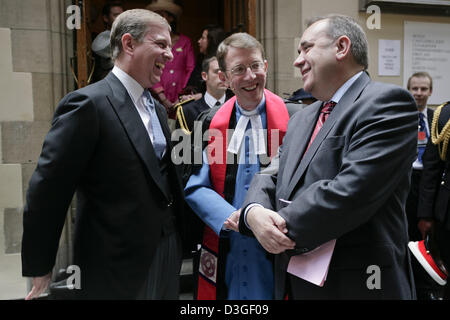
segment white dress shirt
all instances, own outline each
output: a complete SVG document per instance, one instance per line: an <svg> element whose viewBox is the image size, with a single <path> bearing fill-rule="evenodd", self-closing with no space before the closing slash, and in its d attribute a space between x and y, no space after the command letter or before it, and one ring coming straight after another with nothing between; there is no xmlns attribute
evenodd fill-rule
<svg viewBox="0 0 450 320"><path fill-rule="evenodd" d="M219 101L221 105L223 105L225 101L226 96L225 94L218 100L212 96L212 95L207 92L205 92L205 94L204 98L207 105L211 108L215 106L217 101Z"/></svg>
<svg viewBox="0 0 450 320"><path fill-rule="evenodd" d="M152 143L153 143L154 139L151 122L150 115L143 103L143 95L144 89L138 82L125 72L115 65L111 72L119 79L119 81L123 84L132 100L135 106L148 133Z"/></svg>

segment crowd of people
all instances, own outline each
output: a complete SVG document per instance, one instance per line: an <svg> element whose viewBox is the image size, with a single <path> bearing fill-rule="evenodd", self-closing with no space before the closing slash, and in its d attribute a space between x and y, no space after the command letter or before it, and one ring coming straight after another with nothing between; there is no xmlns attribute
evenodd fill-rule
<svg viewBox="0 0 450 320"><path fill-rule="evenodd" d="M450 223L447 218L449 195L448 154L450 103L444 104L434 112L426 104L432 92L432 77L425 72L415 73L409 78L407 89L394 85L372 81L368 73L368 42L363 29L350 17L333 14L311 19L301 37L297 57L293 63L301 72L304 87L294 94L303 104L290 104L265 87L269 65L261 42L246 33L226 34L218 25L206 25L198 42L201 57L195 59L191 40L176 30L183 9L172 1L157 0L143 9L126 10L119 4L103 12L110 41L107 49L113 68L95 83L66 95L59 103L35 170L30 180L23 217L22 276L32 277L33 287L26 299L37 298L50 285L60 236L69 205L76 191L77 209L74 237L73 263L82 269L81 288L76 293L80 299L178 299L182 258L187 247L194 257L194 297L199 300L344 299L449 299L446 283ZM185 134L204 137L200 146L192 142L191 151L200 150L199 160L175 165L171 132L181 126L170 127L170 118L175 118L175 104L186 99L194 100L181 106ZM370 286L369 280L374 265L380 274Z"/></svg>

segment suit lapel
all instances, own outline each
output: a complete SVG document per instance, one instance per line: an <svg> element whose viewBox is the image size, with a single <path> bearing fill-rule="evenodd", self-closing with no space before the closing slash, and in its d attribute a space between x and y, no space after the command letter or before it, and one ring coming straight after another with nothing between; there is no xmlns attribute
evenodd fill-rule
<svg viewBox="0 0 450 320"><path fill-rule="evenodd" d="M166 109L158 102L155 99L155 105L156 109L155 109L159 120L165 137L166 139L166 150L167 156L171 158L172 146L171 134L170 129L168 124L167 115ZM175 173L178 177L177 178L178 183L177 185L179 194L183 194L183 189L181 175L177 170L178 167L175 166ZM166 197L170 197L167 194ZM174 191L175 189L171 190ZM159 169L158 172L159 174Z"/></svg>
<svg viewBox="0 0 450 320"><path fill-rule="evenodd" d="M170 153L171 149L171 145L170 143L171 139L171 135L167 120L167 117L163 114L166 112L164 108L155 99L155 109L162 128L164 135L166 139L166 143L167 147L166 152Z"/></svg>
<svg viewBox="0 0 450 320"><path fill-rule="evenodd" d="M204 111L210 109L211 109L207 103L206 102L204 96L203 96L201 100L201 103L199 103L197 108L198 114L199 114Z"/></svg>
<svg viewBox="0 0 450 320"><path fill-rule="evenodd" d="M159 161L156 156L152 144L145 127L126 89L114 74L110 73L106 78L106 80L112 88L112 95L108 95L107 97L121 122L131 142L136 150L138 155L144 163L148 172L167 199L169 199L169 195L167 195L161 187L160 182L162 178L159 168ZM167 135L165 131L164 132L167 141ZM157 116L161 119L160 115Z"/></svg>
<svg viewBox="0 0 450 320"><path fill-rule="evenodd" d="M428 108L427 109L427 119L429 127L430 132L431 130L431 129L433 118L434 113L432 109Z"/></svg>
<svg viewBox="0 0 450 320"><path fill-rule="evenodd" d="M295 187L305 172L306 169L312 160L322 142L328 135L330 131L334 126L336 122L341 116L345 109L351 107L356 99L358 98L364 88L370 81L369 76L364 72L351 86L336 105L312 143L298 165L293 176L288 185L286 192L287 198L289 198ZM312 120L314 127L318 117L318 111L316 111L314 120ZM310 139L302 139L307 141L308 144ZM291 164L296 162L287 162ZM310 137L310 134L305 136ZM319 106L320 109L321 102Z"/></svg>
<svg viewBox="0 0 450 320"><path fill-rule="evenodd" d="M187 123L191 123L193 125L195 120L196 120L200 113L206 110L211 109L207 103L206 102L204 96L199 100L194 102L191 108L189 109L188 110L189 122Z"/></svg>
<svg viewBox="0 0 450 320"><path fill-rule="evenodd" d="M285 147L290 149L288 149L286 163L289 164L293 164L286 167L283 173L283 181L287 181L290 182L294 177L295 173L301 164L302 157L309 142L309 138L315 126L317 117L320 110L322 103L318 101L311 105L306 108L310 112L306 113L304 109L305 116L301 115L299 123L295 123L294 129L296 132L292 135L295 137L304 137L303 139L299 139L289 146Z"/></svg>

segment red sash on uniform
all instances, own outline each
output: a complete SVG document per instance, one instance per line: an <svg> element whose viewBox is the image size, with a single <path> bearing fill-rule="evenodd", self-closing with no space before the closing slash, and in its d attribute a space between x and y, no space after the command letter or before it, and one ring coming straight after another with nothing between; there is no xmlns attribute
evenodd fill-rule
<svg viewBox="0 0 450 320"><path fill-rule="evenodd" d="M236 97L232 97L218 110L211 121L209 129L210 133L207 151L210 169L210 176L213 189L224 198L225 179L227 162L226 159L228 142L226 132L229 127L230 118L236 101ZM205 226L199 266L198 292L197 297L198 300L216 300L217 269L218 265L219 238L211 228ZM265 88L267 123L268 130L267 134L269 150L269 157L275 155L278 147L281 143L286 131L289 117L286 107L282 99ZM279 130L278 140L272 144L271 137L271 132L274 128ZM222 133L215 136L214 131Z"/></svg>

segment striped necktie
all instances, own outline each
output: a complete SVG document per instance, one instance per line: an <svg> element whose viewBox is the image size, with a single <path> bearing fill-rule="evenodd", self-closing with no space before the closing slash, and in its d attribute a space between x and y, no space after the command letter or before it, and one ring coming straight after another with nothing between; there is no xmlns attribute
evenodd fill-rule
<svg viewBox="0 0 450 320"><path fill-rule="evenodd" d="M166 139L162 130L162 128L157 115L154 102L148 90L144 90L143 96L143 100L145 108L146 108L150 115L153 137L153 147L158 158L161 159L163 155L166 148Z"/></svg>
<svg viewBox="0 0 450 320"><path fill-rule="evenodd" d="M312 134L307 148L305 152L306 154L306 152L313 141L322 127L336 104L336 103L332 101L328 101L330 102L325 103L322 108L318 119L316 123L316 125Z"/></svg>

